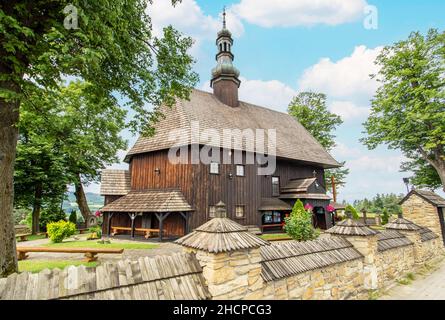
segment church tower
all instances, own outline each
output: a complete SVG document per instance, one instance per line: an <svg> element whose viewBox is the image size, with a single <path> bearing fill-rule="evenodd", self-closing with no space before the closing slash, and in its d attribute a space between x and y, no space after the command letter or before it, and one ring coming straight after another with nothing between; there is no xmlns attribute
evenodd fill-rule
<svg viewBox="0 0 445 320"><path fill-rule="evenodd" d="M231 33L226 27L226 13L224 8L223 17L223 26L222 30L218 32L216 43L218 50L216 57L217 65L212 71L211 88L212 86L214 95L223 103L231 107L238 107L239 102L238 97L238 89L241 82L238 77L240 73L233 65L234 56L231 52L233 41Z"/></svg>

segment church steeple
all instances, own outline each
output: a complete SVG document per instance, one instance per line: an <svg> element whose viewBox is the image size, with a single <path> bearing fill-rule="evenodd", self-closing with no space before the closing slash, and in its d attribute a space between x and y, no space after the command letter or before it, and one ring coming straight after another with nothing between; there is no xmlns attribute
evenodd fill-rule
<svg viewBox="0 0 445 320"><path fill-rule="evenodd" d="M211 87L213 88L214 95L222 102L227 105L233 107L238 107L238 89L241 82L238 77L240 73L233 65L234 56L231 51L233 43L232 35L226 27L226 13L224 7L223 16L223 28L218 32L216 42L218 52L216 56L217 66L212 71Z"/></svg>

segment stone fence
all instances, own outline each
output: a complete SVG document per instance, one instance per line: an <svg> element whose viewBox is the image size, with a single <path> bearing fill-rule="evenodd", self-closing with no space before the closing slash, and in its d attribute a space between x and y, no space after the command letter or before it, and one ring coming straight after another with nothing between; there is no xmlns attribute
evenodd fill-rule
<svg viewBox="0 0 445 320"><path fill-rule="evenodd" d="M443 244L438 235L401 217L387 225L384 231L376 231L357 221L348 218L330 229L322 239L306 242L289 241L271 244L251 233L244 227L226 217L223 203L217 206L216 217L176 242L184 247L184 253L168 256L159 256L155 258L141 258L137 261L122 261L114 264L107 263L96 268L70 267L64 270L45 270L37 274L21 273L0 280L0 299L206 299L303 299L307 300L324 299L367 299L370 290L381 289L432 260L443 256Z"/></svg>

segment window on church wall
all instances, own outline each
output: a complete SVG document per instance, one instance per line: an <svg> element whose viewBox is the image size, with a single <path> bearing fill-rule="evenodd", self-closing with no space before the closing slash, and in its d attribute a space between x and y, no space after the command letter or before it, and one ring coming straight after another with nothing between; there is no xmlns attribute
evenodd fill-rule
<svg viewBox="0 0 445 320"><path fill-rule="evenodd" d="M280 212L274 211L266 211L265 213L264 211L263 222L265 224L278 224L282 223L282 215Z"/></svg>
<svg viewBox="0 0 445 320"><path fill-rule="evenodd" d="M209 215L208 213L209 218L214 218L215 216L216 211L216 207L214 206L209 206Z"/></svg>
<svg viewBox="0 0 445 320"><path fill-rule="evenodd" d="M245 175L245 166L243 165L237 165L236 168L236 175L240 177L244 177Z"/></svg>
<svg viewBox="0 0 445 320"><path fill-rule="evenodd" d="M227 51L227 44L228 43L224 42L224 51Z"/></svg>
<svg viewBox="0 0 445 320"><path fill-rule="evenodd" d="M219 171L220 167L219 163L213 162L210 165L210 174L219 174Z"/></svg>
<svg viewBox="0 0 445 320"><path fill-rule="evenodd" d="M280 178L278 177L272 177L272 196L279 196L280 194Z"/></svg>
<svg viewBox="0 0 445 320"><path fill-rule="evenodd" d="M236 208L235 213L235 217L239 219L241 219L245 217L245 209L244 205L237 205Z"/></svg>

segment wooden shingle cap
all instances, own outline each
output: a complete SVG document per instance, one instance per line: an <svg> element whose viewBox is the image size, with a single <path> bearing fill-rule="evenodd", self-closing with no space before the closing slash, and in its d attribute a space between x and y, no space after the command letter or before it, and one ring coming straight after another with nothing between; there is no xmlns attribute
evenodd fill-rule
<svg viewBox="0 0 445 320"><path fill-rule="evenodd" d="M396 230L384 230L378 234L378 251L382 252L388 250L400 247L408 246L412 244L412 241L410 240L405 236Z"/></svg>
<svg viewBox="0 0 445 320"><path fill-rule="evenodd" d="M362 223L352 219L348 217L348 219L342 221L338 223L333 227L327 230L326 232L332 234L336 235L351 236L372 236L378 234L378 232L368 227Z"/></svg>
<svg viewBox="0 0 445 320"><path fill-rule="evenodd" d="M175 241L174 242L183 246L212 253L217 253L228 252L246 249L257 248L271 244L248 231L248 228L241 225L230 219L224 216L226 214L220 211L219 216L214 218L197 228L191 233ZM222 208L225 212L225 207ZM221 210L221 204L219 209Z"/></svg>
<svg viewBox="0 0 445 320"><path fill-rule="evenodd" d="M412 231L419 231L423 228L414 223L400 216L397 219L385 225L386 230L393 230Z"/></svg>
<svg viewBox="0 0 445 320"><path fill-rule="evenodd" d="M261 248L262 263L262 276L265 282L289 277L312 270L324 268L336 264L363 258L362 254L354 248L352 244L345 239L340 238L319 239L319 240L303 242L291 241L275 244Z"/></svg>

